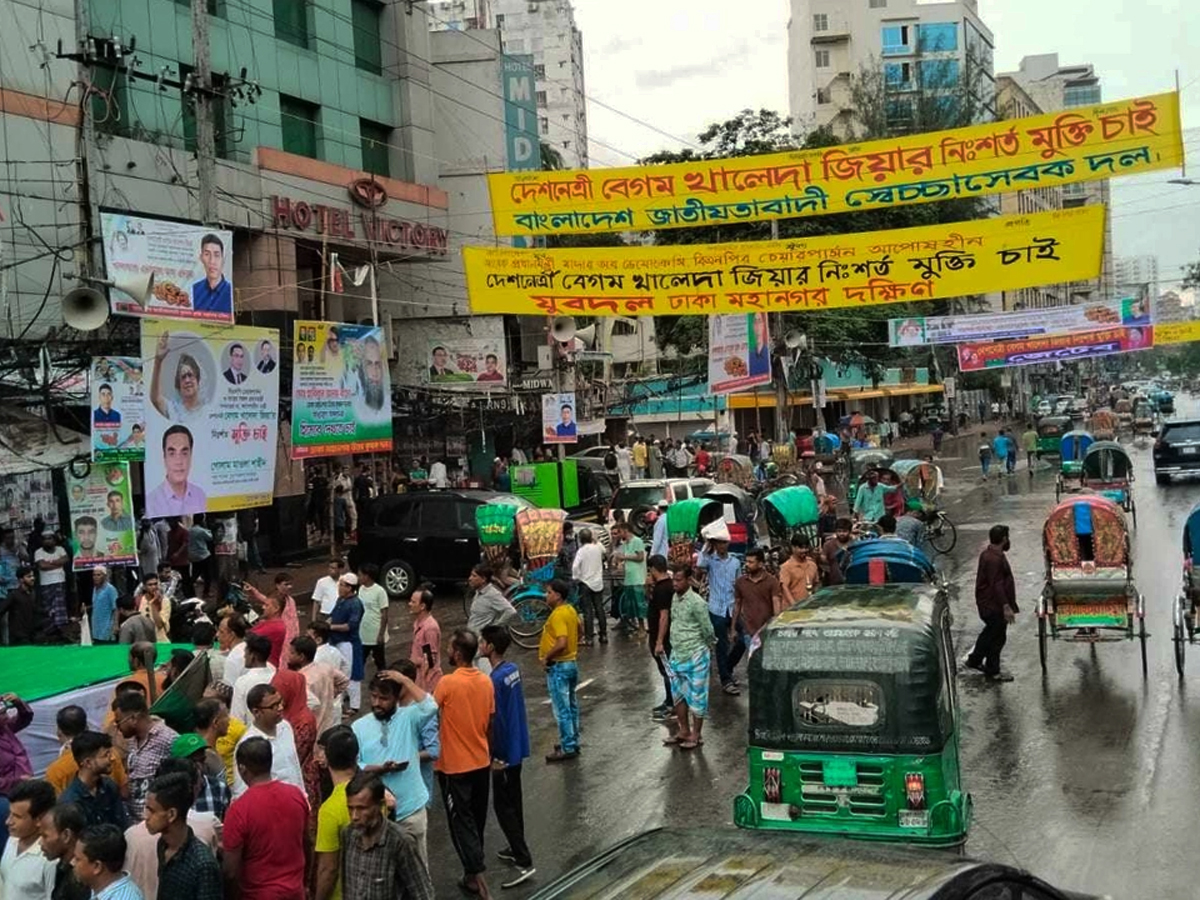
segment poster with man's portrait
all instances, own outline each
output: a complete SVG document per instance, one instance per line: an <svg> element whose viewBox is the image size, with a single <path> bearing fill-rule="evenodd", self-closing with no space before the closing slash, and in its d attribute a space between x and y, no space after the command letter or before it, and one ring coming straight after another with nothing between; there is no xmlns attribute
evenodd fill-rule
<svg viewBox="0 0 1200 900"><path fill-rule="evenodd" d="M73 566L75 571L89 570L99 565L112 566L129 566L137 563L135 522L132 510L131 488L128 463L93 463L84 478L76 477L70 467L64 470L70 514L69 532L74 545Z"/></svg>

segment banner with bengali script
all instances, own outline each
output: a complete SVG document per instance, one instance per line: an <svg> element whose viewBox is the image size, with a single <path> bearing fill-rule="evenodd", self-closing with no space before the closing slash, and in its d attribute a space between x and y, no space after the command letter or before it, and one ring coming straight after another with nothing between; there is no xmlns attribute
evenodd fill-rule
<svg viewBox="0 0 1200 900"><path fill-rule="evenodd" d="M1104 206L1094 205L1068 210L907 229L776 241L699 245L547 250L465 247L463 251L471 309L474 314L621 316L656 315L695 315L812 310L934 300L1095 278L1101 273Z"/></svg>
<svg viewBox="0 0 1200 900"><path fill-rule="evenodd" d="M392 412L390 379L383 328L371 325L343 324L304 320L294 323L295 359L293 373L292 458L369 453L390 453L392 449Z"/></svg>
<svg viewBox="0 0 1200 900"><path fill-rule="evenodd" d="M1173 92L1019 119L859 144L767 155L694 161L658 166L494 174L488 176L495 231L501 236L649 230L830 214L1058 186L1181 166L1183 153L1178 93Z"/></svg>
<svg viewBox="0 0 1200 900"><path fill-rule="evenodd" d="M129 566L137 564L135 522L132 514L133 510L129 466L127 462L93 463L85 476L79 478L70 467L64 473L70 513L71 532L74 542L73 567L75 571L89 570L99 565L112 566Z"/></svg>
<svg viewBox="0 0 1200 900"><path fill-rule="evenodd" d="M93 462L132 461L143 461L145 453L145 417L144 413L145 391L141 360L136 357L93 357L91 377L92 411L91 419L92 456Z"/></svg>
<svg viewBox="0 0 1200 900"><path fill-rule="evenodd" d="M996 368L1062 362L1150 349L1155 345L1154 329L1150 327L1118 328L1088 332L1062 334L1000 342L959 344L957 348L960 371L967 372Z"/></svg>
<svg viewBox="0 0 1200 900"><path fill-rule="evenodd" d="M279 336L277 330L243 326L223 326L142 319L141 344L147 390L146 416L145 515L150 518L190 515L203 512L227 512L271 504L273 494L279 408L279 366L263 362L278 359Z"/></svg>
<svg viewBox="0 0 1200 900"><path fill-rule="evenodd" d="M1011 312L955 316L899 318L889 320L889 341L891 347L904 347L1008 339L1095 329L1110 326L1138 327L1151 324L1149 303L1137 298L1127 298L1119 301Z"/></svg>
<svg viewBox="0 0 1200 900"><path fill-rule="evenodd" d="M1200 320L1193 320L1189 321L1169 323L1154 326L1154 346L1167 346L1200 341Z"/></svg>
<svg viewBox="0 0 1200 900"><path fill-rule="evenodd" d="M767 313L714 316L709 317L708 374L708 392L712 395L733 393L770 383L772 378L771 361L771 349Z"/></svg>

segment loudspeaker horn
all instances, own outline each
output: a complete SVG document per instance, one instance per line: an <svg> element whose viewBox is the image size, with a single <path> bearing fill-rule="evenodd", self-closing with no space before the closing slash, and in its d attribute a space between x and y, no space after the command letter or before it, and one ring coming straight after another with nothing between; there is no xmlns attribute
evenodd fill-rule
<svg viewBox="0 0 1200 900"><path fill-rule="evenodd" d="M79 331L92 331L101 327L108 320L110 312L108 299L100 292L90 287L79 287L69 292L62 298L61 305L63 320L69 326Z"/></svg>
<svg viewBox="0 0 1200 900"><path fill-rule="evenodd" d="M795 330L789 330L784 337L784 344L789 349L798 349L806 343L806 338L803 333Z"/></svg>
<svg viewBox="0 0 1200 900"><path fill-rule="evenodd" d="M153 290L155 281L154 272L138 275L133 275L121 279L107 282L111 288L128 295L143 308L147 306Z"/></svg>
<svg viewBox="0 0 1200 900"><path fill-rule="evenodd" d="M584 347L590 348L594 346L596 339L596 326L593 324L575 332L573 339Z"/></svg>
<svg viewBox="0 0 1200 900"><path fill-rule="evenodd" d="M554 340L560 343L566 343L571 341L576 335L576 328L574 318L567 316L554 318L551 328L551 334Z"/></svg>

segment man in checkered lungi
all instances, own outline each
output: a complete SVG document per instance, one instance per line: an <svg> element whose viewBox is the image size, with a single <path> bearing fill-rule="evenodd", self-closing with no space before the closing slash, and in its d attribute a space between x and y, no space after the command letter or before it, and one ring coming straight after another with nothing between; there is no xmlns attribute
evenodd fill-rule
<svg viewBox="0 0 1200 900"><path fill-rule="evenodd" d="M711 648L717 643L707 604L691 587L692 571L691 565L681 564L672 574L674 591L670 615L669 633L671 652L667 664L679 727L678 732L664 743L691 751L702 745L702 722L707 715L711 657ZM659 640L655 653L661 656L665 650Z"/></svg>
<svg viewBox="0 0 1200 900"><path fill-rule="evenodd" d="M66 587L66 568L70 561L65 549L58 545L54 531L47 528L42 535L42 545L34 554L34 567L38 570L39 588L42 609L48 631L61 633L68 623Z"/></svg>

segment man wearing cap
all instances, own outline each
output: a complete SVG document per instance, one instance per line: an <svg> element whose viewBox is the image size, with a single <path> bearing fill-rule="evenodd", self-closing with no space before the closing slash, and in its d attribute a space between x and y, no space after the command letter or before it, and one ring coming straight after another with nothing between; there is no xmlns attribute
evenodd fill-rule
<svg viewBox="0 0 1200 900"><path fill-rule="evenodd" d="M668 502L665 498L658 501L656 506L657 516L653 529L650 556L662 555L664 558L668 556L669 536L667 524L668 514Z"/></svg>
<svg viewBox="0 0 1200 900"><path fill-rule="evenodd" d="M718 671L723 690L730 695L740 695L740 689L734 677L734 670L745 650L744 642L740 640L730 641L729 636L732 629L737 635L742 629L741 624L733 621L736 582L742 565L736 557L729 554L730 535L725 521L719 520L703 528L702 536L707 542L698 559L698 568L707 572L709 588L709 615L717 639L716 652Z"/></svg>
<svg viewBox="0 0 1200 900"><path fill-rule="evenodd" d="M179 734L171 746L171 757L177 759L186 759L196 767L200 788L191 808L198 812L210 813L223 821L231 799L230 788L223 774L225 766L217 753L209 747L204 737L196 733ZM214 775L210 764L209 753L214 756L222 774Z"/></svg>

